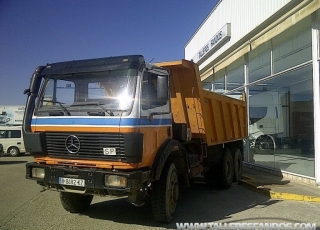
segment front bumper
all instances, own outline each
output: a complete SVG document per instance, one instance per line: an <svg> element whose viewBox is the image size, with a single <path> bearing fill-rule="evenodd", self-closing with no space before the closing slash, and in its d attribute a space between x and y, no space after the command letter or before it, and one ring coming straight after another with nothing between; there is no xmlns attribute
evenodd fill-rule
<svg viewBox="0 0 320 230"><path fill-rule="evenodd" d="M149 170L144 171L142 170L138 170L129 172L109 171L98 169L78 168L74 168L62 166L51 166L32 162L26 164L26 179L36 180L38 184L42 185L46 189L61 191L73 192L77 193L98 195L105 196L109 195L118 196L126 196L146 187L150 177L151 171ZM113 187L105 185L105 176L109 175L116 175L121 176L127 178L127 183L126 187ZM81 187L68 185L63 185L59 183L59 178L63 178L80 179L85 180L85 186ZM32 168L44 168L45 175L43 179L37 178L32 178Z"/></svg>

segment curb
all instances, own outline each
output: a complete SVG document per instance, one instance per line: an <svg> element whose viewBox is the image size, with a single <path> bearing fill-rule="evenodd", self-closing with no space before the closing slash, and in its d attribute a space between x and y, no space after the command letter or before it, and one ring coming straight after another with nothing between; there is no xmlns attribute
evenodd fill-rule
<svg viewBox="0 0 320 230"><path fill-rule="evenodd" d="M295 201L314 202L320 203L320 197L316 196L310 196L298 194L291 193L287 193L272 191L274 190L267 188L262 187L264 186L257 186L257 185L246 180L246 179L250 179L250 177L243 176L243 179L238 182L239 184L254 191L267 196L274 199L289 200Z"/></svg>

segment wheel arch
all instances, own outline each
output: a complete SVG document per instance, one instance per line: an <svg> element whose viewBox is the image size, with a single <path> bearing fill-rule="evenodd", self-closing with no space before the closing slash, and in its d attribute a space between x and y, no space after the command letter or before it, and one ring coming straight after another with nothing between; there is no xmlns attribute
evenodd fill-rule
<svg viewBox="0 0 320 230"><path fill-rule="evenodd" d="M158 150L154 161L152 165L152 179L155 180L159 180L162 172L166 163L169 161L175 163L177 170L178 174L181 174L188 173L188 167L187 160L186 151L183 145L179 141L170 139L167 139L161 146Z"/></svg>
<svg viewBox="0 0 320 230"><path fill-rule="evenodd" d="M14 145L11 145L7 147L6 152L7 153L9 154L9 150L13 148L15 148L19 150L19 152L21 152L20 148L18 146Z"/></svg>
<svg viewBox="0 0 320 230"><path fill-rule="evenodd" d="M244 151L243 140L237 140L239 141L235 141L228 143L223 147L228 148L229 148L232 154L233 157L234 155L234 153L236 149L239 149L241 153L242 159L244 159Z"/></svg>

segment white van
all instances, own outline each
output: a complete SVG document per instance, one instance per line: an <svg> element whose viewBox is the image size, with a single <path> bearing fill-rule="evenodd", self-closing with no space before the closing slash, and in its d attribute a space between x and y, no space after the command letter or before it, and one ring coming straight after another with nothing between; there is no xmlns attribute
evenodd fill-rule
<svg viewBox="0 0 320 230"><path fill-rule="evenodd" d="M3 150L5 154L8 154L15 157L21 155L25 153L25 147L22 132L22 126L0 126L0 142L3 146Z"/></svg>

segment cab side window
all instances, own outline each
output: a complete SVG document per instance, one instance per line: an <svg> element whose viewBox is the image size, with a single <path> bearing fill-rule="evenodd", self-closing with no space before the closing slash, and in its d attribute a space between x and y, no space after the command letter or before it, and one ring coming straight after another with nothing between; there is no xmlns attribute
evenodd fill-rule
<svg viewBox="0 0 320 230"><path fill-rule="evenodd" d="M143 76L141 100L142 104L142 109L145 110L153 108L157 106L156 100L157 98L157 75L145 72Z"/></svg>

